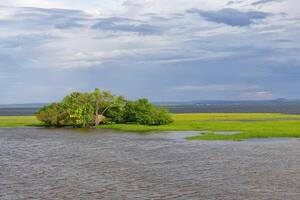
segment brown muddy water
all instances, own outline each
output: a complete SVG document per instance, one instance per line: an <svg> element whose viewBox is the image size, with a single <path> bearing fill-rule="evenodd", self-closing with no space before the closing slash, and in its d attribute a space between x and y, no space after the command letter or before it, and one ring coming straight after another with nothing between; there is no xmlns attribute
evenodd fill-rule
<svg viewBox="0 0 300 200"><path fill-rule="evenodd" d="M300 139L253 140L238 142L229 142L189 141L183 140L185 136L195 134L194 132L176 132L145 134L120 133L108 130L97 130L83 131L63 129L9 128L0 130L0 199L106 199L180 199L184 200L203 199L207 200L212 199L245 199L300 200Z"/></svg>

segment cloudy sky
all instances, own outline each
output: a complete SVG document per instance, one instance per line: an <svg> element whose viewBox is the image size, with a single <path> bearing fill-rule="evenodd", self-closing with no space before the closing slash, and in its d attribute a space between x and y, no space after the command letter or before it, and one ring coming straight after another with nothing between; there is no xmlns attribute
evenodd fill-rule
<svg viewBox="0 0 300 200"><path fill-rule="evenodd" d="M294 99L300 97L300 0L148 0L0 0L0 104L13 103L47 102L60 100L66 93L73 91L89 91L96 87L110 90L117 94L124 95L132 99L144 97L157 101L218 100L240 100L247 99L254 100L284 98Z"/></svg>

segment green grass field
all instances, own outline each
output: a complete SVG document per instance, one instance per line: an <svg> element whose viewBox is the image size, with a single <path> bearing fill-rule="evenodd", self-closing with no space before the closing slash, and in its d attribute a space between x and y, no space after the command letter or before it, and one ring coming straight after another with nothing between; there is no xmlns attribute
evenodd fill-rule
<svg viewBox="0 0 300 200"><path fill-rule="evenodd" d="M11 127L28 126L38 126L42 124L37 120L35 116L0 116L0 127Z"/></svg>
<svg viewBox="0 0 300 200"><path fill-rule="evenodd" d="M264 138L287 137L300 137L300 115L269 114L265 113L251 114L232 114L215 113L211 114L173 114L174 122L168 125L162 126L149 126L121 124L99 126L102 128L106 128L127 131L134 131L138 132L153 131L206 131L206 133L197 136L189 137L186 139L195 140L241 140L253 138ZM237 131L241 133L233 135L225 135L217 134L218 131Z"/></svg>
<svg viewBox="0 0 300 200"><path fill-rule="evenodd" d="M269 114L265 113L253 114L233 114L214 113L210 114L172 114L174 122L168 125L160 126L147 126L131 124L123 124L101 125L96 128L113 129L123 131L145 132L152 131L205 131L207 133L186 138L192 140L241 140L253 138L265 138L296 137L300 137L300 115ZM0 116L0 127L34 126L38 126L43 125L33 116L3 117ZM233 135L228 135L218 134L218 131L236 131L240 133Z"/></svg>

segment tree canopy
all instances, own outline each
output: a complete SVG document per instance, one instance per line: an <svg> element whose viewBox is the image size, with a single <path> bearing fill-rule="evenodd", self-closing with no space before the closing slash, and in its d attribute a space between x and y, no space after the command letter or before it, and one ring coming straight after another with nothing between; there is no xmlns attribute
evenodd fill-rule
<svg viewBox="0 0 300 200"><path fill-rule="evenodd" d="M84 93L74 92L64 97L62 101L58 103L53 103L42 108L36 114L38 119L48 125L59 127L63 126L84 127L89 127L105 123L133 123L147 125L164 125L172 122L169 112L163 108L157 108L146 99L140 99L136 101L131 101L127 100L122 96L115 96L110 92L96 88L92 93Z"/></svg>

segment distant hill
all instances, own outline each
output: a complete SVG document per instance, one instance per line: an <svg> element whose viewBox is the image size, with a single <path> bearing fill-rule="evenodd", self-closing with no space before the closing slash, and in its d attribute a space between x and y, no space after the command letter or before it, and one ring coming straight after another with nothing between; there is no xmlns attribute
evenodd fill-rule
<svg viewBox="0 0 300 200"><path fill-rule="evenodd" d="M177 101L171 102L153 102L155 105L160 106L177 106L206 105L279 105L296 104L300 104L300 99L298 100L292 100L281 98L282 99L266 100L252 100L236 101L216 100L210 100L200 101L202 100L196 101L185 101L175 102ZM0 104L0 108L40 108L51 103L26 103L24 104Z"/></svg>
<svg viewBox="0 0 300 200"><path fill-rule="evenodd" d="M268 100L253 100L235 101L215 100L195 101L175 102L154 102L155 105L160 106L188 106L195 105L193 106L202 105L285 105L290 104L295 105L300 104L300 100L292 100L286 99L280 98L282 99Z"/></svg>
<svg viewBox="0 0 300 200"><path fill-rule="evenodd" d="M159 107L165 107L174 113L277 113L296 114L300 114L300 100L276 99L275 100L255 101L225 101L221 100L201 101L172 102L154 102L155 105ZM0 116L10 115L14 116L21 115L32 115L36 113L40 108L48 103L31 103L29 104L12 104L0 105Z"/></svg>
<svg viewBox="0 0 300 200"><path fill-rule="evenodd" d="M160 107L165 107L174 113L275 113L296 114L300 114L300 100L275 99L277 100L257 101L198 101L176 102L156 102L155 104Z"/></svg>

